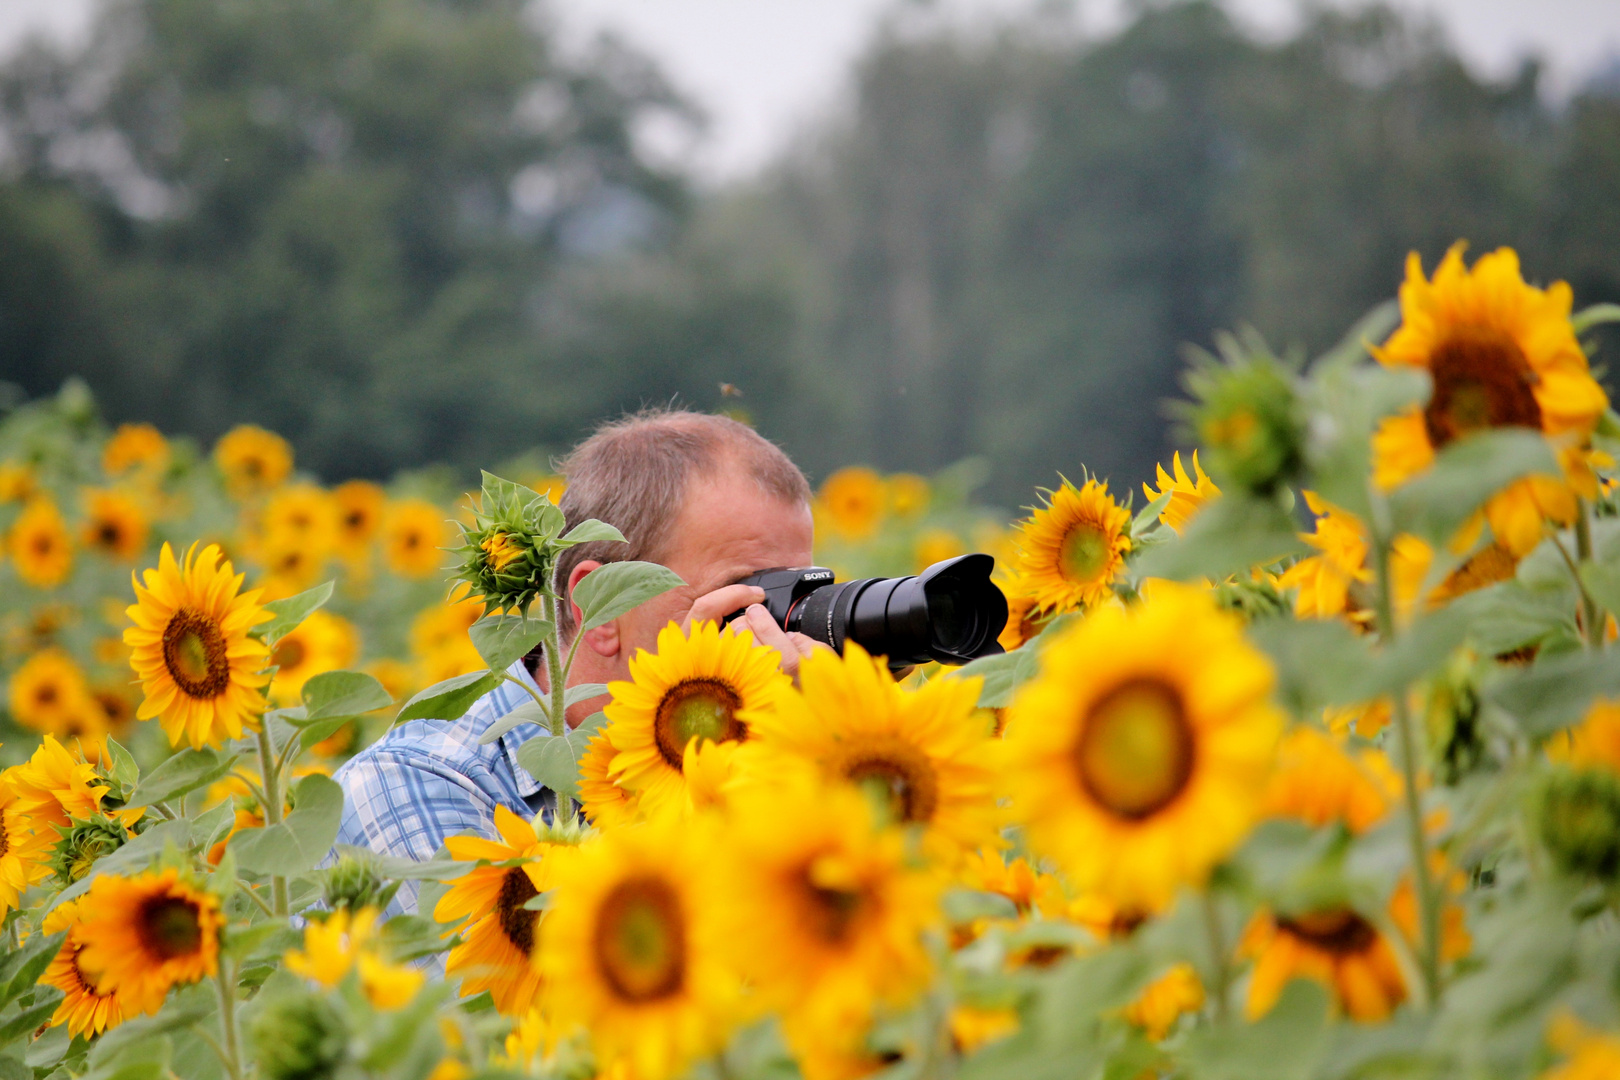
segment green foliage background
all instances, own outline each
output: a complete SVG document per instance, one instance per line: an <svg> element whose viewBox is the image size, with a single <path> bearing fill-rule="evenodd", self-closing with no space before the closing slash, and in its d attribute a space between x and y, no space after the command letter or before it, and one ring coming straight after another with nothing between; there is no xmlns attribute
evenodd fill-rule
<svg viewBox="0 0 1620 1080"><path fill-rule="evenodd" d="M287 433L304 464L327 476L376 475L440 460L464 470L534 447L557 451L602 417L673 397L703 409L738 404L815 475L852 460L925 472L972 453L992 461L991 495L1012 504L1057 468L1135 480L1167 452L1161 402L1176 393L1180 346L1248 321L1274 340L1318 351L1390 289L1412 247L1431 265L1454 239L1519 248L1530 278L1569 277L1579 305L1620 292L1620 95L1595 84L1567 103L1549 104L1533 63L1499 84L1473 76L1439 35L1383 9L1311 15L1292 40L1260 43L1209 2L1147 7L1117 36L1086 41L1044 15L972 32L913 6L892 11L855 69L850 103L755 180L708 192L643 150L646 124L701 126L701 112L629 46L608 40L567 52L557 44L568 11L505 0L111 0L82 55L27 49L0 69L0 376L35 397L82 374L111 414L210 439L244 419ZM721 401L719 383L738 385L744 398Z"/></svg>

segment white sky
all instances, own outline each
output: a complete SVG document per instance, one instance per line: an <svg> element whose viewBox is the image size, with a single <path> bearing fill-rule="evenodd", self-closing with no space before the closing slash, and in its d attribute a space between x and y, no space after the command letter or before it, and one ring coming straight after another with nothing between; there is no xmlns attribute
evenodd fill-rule
<svg viewBox="0 0 1620 1080"><path fill-rule="evenodd" d="M551 9L570 36L585 36L600 28L612 28L660 60L678 86L704 104L713 125L695 160L703 174L716 181L744 175L771 157L801 125L836 102L849 63L863 46L875 21L895 0L551 0ZM1536 51L1551 62L1553 89L1567 89L1599 65L1620 58L1620 0L1395 0L1396 7L1438 14L1467 57L1483 72L1504 73L1525 51ZM0 0L0 52L33 29L71 40L84 32L94 0ZM1298 0L1227 0L1231 10L1268 32L1286 32L1298 9ZM1116 24L1131 0L1074 0L1087 28L1100 30ZM1024 9L1041 0L942 0L963 11L988 15Z"/></svg>

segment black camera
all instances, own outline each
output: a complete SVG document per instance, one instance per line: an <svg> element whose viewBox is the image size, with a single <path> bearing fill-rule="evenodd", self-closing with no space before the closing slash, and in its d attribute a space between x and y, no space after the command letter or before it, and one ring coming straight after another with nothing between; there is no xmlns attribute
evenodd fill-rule
<svg viewBox="0 0 1620 1080"><path fill-rule="evenodd" d="M990 578L995 559L987 554L968 554L936 563L919 575L900 578L868 578L835 584L833 570L820 567L775 568L758 572L739 582L765 590L764 607L783 629L804 634L842 653L845 641L854 640L872 655L886 657L891 667L898 669L934 660L946 664L962 664L976 658L1004 651L997 640L1008 618L1008 602Z"/></svg>

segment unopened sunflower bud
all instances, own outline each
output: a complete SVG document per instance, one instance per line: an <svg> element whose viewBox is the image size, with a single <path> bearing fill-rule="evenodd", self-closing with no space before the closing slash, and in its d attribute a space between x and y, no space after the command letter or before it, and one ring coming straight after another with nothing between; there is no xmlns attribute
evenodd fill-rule
<svg viewBox="0 0 1620 1080"><path fill-rule="evenodd" d="M1620 778L1602 768L1575 770L1560 768L1549 776L1539 791L1534 818L1543 843L1559 867L1573 876L1611 882L1620 876Z"/></svg>
<svg viewBox="0 0 1620 1080"><path fill-rule="evenodd" d="M69 826L52 850L51 862L56 878L64 887L74 884L86 876L96 861L118 849L130 840L130 834L125 826L115 818L97 815L89 819L71 819Z"/></svg>
<svg viewBox="0 0 1620 1080"><path fill-rule="evenodd" d="M258 1076L266 1080L327 1080L338 1075L344 1064L349 1036L344 1020L328 1002L311 992L278 997L265 1004L253 1022L249 1032L258 1066Z"/></svg>
<svg viewBox="0 0 1620 1080"><path fill-rule="evenodd" d="M1289 607L1287 600L1270 579L1247 579L1234 577L1215 587L1213 596L1218 606L1239 616L1247 623L1288 613Z"/></svg>
<svg viewBox="0 0 1620 1080"><path fill-rule="evenodd" d="M536 597L549 591L557 555L557 538L564 525L563 513L543 495L521 486L486 474L479 508L471 525L462 525L463 543L455 552L462 561L455 577L471 585L471 598L482 598L487 610L524 612Z"/></svg>
<svg viewBox="0 0 1620 1080"><path fill-rule="evenodd" d="M1225 364L1211 361L1188 375L1185 385L1199 402L1188 411L1211 474L1222 488L1236 487L1265 497L1300 477L1304 459L1305 425L1295 377L1281 362L1260 349L1241 354L1229 348Z"/></svg>
<svg viewBox="0 0 1620 1080"><path fill-rule="evenodd" d="M389 902L398 888L398 883L387 882L369 861L345 855L324 872L323 898L328 908L333 911L347 908L353 910L368 907L381 908Z"/></svg>

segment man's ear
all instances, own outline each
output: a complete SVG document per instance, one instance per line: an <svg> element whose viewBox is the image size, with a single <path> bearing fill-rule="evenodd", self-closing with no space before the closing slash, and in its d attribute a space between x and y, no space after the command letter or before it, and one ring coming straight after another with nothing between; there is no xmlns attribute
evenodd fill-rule
<svg viewBox="0 0 1620 1080"><path fill-rule="evenodd" d="M616 620L584 632L583 644L599 655L606 657L616 656L620 650L619 632ZM582 560L571 572L567 583L569 602L575 627L583 622L581 609L573 601L574 591L581 580L603 564L595 560Z"/></svg>

